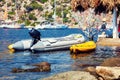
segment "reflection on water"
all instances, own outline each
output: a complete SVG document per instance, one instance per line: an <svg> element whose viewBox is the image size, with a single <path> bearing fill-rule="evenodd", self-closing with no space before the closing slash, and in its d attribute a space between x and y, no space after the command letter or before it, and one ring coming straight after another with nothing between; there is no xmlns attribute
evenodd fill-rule
<svg viewBox="0 0 120 80"><path fill-rule="evenodd" d="M19 40L26 39L30 38L28 34L27 35L28 30L26 29L13 29L15 30L9 29L0 29L0 79L5 80L35 80L41 78L47 77L55 74L58 73L66 71L75 70L81 70L88 66L95 66L100 64L104 59L112 57L119 56L120 55L119 50L120 52L120 48L117 47L117 48L106 47L98 46L96 50L92 52L88 53L78 54L73 54L71 55L69 50L61 51L42 52L36 53L32 53L28 51L26 51L16 52L11 54L7 48L8 45ZM49 62L51 65L51 71L49 72L31 72L15 73L11 73L12 68L18 67L16 68L23 67L26 65L31 65L31 64L43 62L44 61ZM70 29L68 30L40 30L42 37L53 37L51 36L58 37L65 36L72 33L79 33L82 31L78 29Z"/></svg>
<svg viewBox="0 0 120 80"><path fill-rule="evenodd" d="M77 54L76 53L72 53L71 56L71 58L76 59L80 59L91 55L92 53L93 52L83 53L84 52Z"/></svg>
<svg viewBox="0 0 120 80"><path fill-rule="evenodd" d="M120 52L119 51L120 47L110 47L106 46L106 47L101 46L97 46L96 50L92 52L83 53L77 54L71 54L71 58L73 58L75 60L73 64L72 65L73 70L83 70L87 67L92 66L97 66L101 64L105 59L113 57L117 57L120 56Z"/></svg>

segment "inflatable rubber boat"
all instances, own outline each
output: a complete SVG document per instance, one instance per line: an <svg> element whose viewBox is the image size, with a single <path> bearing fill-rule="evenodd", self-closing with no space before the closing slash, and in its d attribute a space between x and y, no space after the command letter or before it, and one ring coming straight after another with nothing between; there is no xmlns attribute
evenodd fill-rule
<svg viewBox="0 0 120 80"><path fill-rule="evenodd" d="M96 46L96 43L93 41L86 41L88 42L78 44L72 45L70 48L71 53L84 52L88 52L94 50L95 50Z"/></svg>
<svg viewBox="0 0 120 80"><path fill-rule="evenodd" d="M18 51L23 50L28 50L41 51L45 51L56 50L65 49L69 49L70 46L74 44L82 43L82 42L86 41L85 37L81 34L72 34L64 37L52 38L44 38L40 40L42 41L39 41L34 45L30 48L30 46L32 42L32 40L31 39L18 41L8 46L9 49L20 50Z"/></svg>

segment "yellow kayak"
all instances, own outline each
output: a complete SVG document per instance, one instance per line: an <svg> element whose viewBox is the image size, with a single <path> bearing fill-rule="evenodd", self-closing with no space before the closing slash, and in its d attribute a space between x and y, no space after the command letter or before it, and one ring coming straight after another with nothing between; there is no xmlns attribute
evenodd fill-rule
<svg viewBox="0 0 120 80"><path fill-rule="evenodd" d="M72 45L70 48L70 51L74 53L78 52L76 51L82 52L86 52L94 50L96 47L96 45L94 41L89 41L84 43Z"/></svg>

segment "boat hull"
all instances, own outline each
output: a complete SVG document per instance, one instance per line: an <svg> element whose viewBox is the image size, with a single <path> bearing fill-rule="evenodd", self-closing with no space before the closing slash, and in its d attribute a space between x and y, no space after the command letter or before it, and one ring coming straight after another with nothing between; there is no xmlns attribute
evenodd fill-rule
<svg viewBox="0 0 120 80"><path fill-rule="evenodd" d="M32 40L30 39L26 40L22 40L14 43L8 46L9 49L14 49L18 51L19 50L25 50L40 51L47 51L58 50L69 49L71 45L80 43L85 42L86 39L85 38L82 34L72 34L64 37L54 38L44 38L40 40L42 41L39 41L34 45L31 47L30 46L32 42Z"/></svg>
<svg viewBox="0 0 120 80"><path fill-rule="evenodd" d="M71 53L83 52L87 52L95 50L96 46L96 45L94 41L89 41L84 43L72 45L70 48Z"/></svg>

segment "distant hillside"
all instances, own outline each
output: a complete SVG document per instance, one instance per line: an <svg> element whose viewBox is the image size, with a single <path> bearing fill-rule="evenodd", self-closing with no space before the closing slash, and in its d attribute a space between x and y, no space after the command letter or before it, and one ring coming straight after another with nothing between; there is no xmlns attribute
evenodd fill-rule
<svg viewBox="0 0 120 80"><path fill-rule="evenodd" d="M56 18L57 16L56 20L57 22L62 23L62 22L65 23L70 21L70 16L69 16L71 11L70 0L56 0L56 2L53 0L0 0L0 14L3 16L0 16L0 17L1 20L5 20L7 18L11 20L17 20L18 23L25 23L25 25L33 25L33 26L38 23L44 20L54 21L53 20L54 16L53 15L55 10L56 12ZM6 15L8 17L5 17L5 14L6 10L8 14L9 15ZM55 5L56 3L56 7Z"/></svg>
<svg viewBox="0 0 120 80"><path fill-rule="evenodd" d="M4 20L8 19L14 21L12 20L18 21L16 22L20 24L23 23L27 26L34 26L38 24L43 21L47 20L53 22L54 20L58 23L62 23L66 24L70 27L76 28L74 27L81 28L91 27L97 27L101 25L103 17L104 18L106 18L108 24L111 25L112 19L112 11L108 12L109 13L104 13L96 14L94 13L94 9L88 9L82 12L76 12L72 11L71 6L71 0L0 0L0 20ZM54 14L56 14L56 18L55 16ZM120 12L119 13L120 15Z"/></svg>

